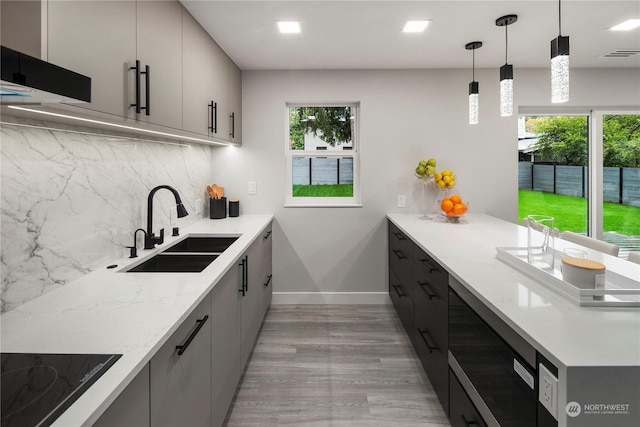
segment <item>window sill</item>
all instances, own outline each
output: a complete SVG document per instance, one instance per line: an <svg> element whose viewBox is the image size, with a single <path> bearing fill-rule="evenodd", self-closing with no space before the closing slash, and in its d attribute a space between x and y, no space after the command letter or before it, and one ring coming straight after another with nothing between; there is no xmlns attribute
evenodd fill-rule
<svg viewBox="0 0 640 427"><path fill-rule="evenodd" d="M283 207L286 208L361 208L364 206L361 204L284 204Z"/></svg>

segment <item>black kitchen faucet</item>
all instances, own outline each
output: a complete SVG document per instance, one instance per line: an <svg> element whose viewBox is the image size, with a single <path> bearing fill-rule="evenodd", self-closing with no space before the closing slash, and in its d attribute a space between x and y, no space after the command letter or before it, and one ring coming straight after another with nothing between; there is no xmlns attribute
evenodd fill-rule
<svg viewBox="0 0 640 427"><path fill-rule="evenodd" d="M162 189L166 189L172 192L175 198L177 211L177 217L180 218L187 216L188 214L177 191L173 188L167 185L160 185L151 190L148 197L147 216L147 229L145 235L144 249L153 249L156 244L162 244L164 240L164 228L160 230L160 236L155 236L152 229L153 211L153 197L158 190Z"/></svg>

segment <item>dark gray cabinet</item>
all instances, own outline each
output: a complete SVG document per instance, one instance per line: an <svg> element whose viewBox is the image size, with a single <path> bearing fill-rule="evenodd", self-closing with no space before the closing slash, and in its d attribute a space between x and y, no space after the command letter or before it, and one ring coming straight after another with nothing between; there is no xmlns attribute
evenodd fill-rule
<svg viewBox="0 0 640 427"><path fill-rule="evenodd" d="M393 224L389 222L389 233L388 237L389 245L389 294L398 315L411 341L415 344L414 324L415 326L413 297L414 291L414 243L398 228Z"/></svg>
<svg viewBox="0 0 640 427"><path fill-rule="evenodd" d="M424 251L416 246L415 251L415 286L414 295L415 317L415 349L439 399L444 409L448 411L449 398L448 383L448 273Z"/></svg>

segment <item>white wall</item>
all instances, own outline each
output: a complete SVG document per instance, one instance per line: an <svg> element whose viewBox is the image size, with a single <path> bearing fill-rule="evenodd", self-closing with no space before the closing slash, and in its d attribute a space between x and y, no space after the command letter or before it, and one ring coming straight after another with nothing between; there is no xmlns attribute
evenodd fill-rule
<svg viewBox="0 0 640 427"><path fill-rule="evenodd" d="M385 216L387 212L418 213L422 209L421 186L412 174L418 160L433 157L438 160L438 169L451 168L457 176L456 192L470 202L470 212L483 212L511 221L517 219L517 115L505 118L498 115L498 69L475 70L480 86L480 124L472 126L467 124L467 93L470 74L469 70L345 71L252 71L243 73L243 148L214 148L213 173L216 182L226 187L230 197L239 197L242 213L275 213L273 262L275 302L382 301L387 285L386 231ZM284 208L286 174L285 167L285 103L290 102L359 102L360 106L362 208ZM572 105L640 105L640 88L637 70L572 70ZM517 105L550 106L549 70L520 70L516 68L515 98ZM258 181L258 195L248 196L246 190L248 180ZM398 194L407 195L407 209L396 208ZM327 294L333 292L356 292L356 296Z"/></svg>

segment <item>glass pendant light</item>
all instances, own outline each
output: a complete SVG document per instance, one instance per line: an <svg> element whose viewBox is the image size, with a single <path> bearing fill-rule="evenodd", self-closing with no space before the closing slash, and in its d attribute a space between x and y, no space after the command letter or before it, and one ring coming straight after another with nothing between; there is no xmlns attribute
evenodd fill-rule
<svg viewBox="0 0 640 427"><path fill-rule="evenodd" d="M496 26L505 26L505 64L500 69L500 112L501 116L511 116L513 113L513 66L508 63L508 44L507 27L517 21L517 15L512 14L501 17L496 20Z"/></svg>
<svg viewBox="0 0 640 427"><path fill-rule="evenodd" d="M475 81L475 49L482 47L482 42L476 41L475 42L471 42L465 45L466 50L472 50L473 54L472 71L472 82L469 83L469 124L477 124L479 116L479 83Z"/></svg>
<svg viewBox="0 0 640 427"><path fill-rule="evenodd" d="M558 0L559 36L551 41L551 103L558 103L567 102L569 99L569 36L561 36L561 0Z"/></svg>

